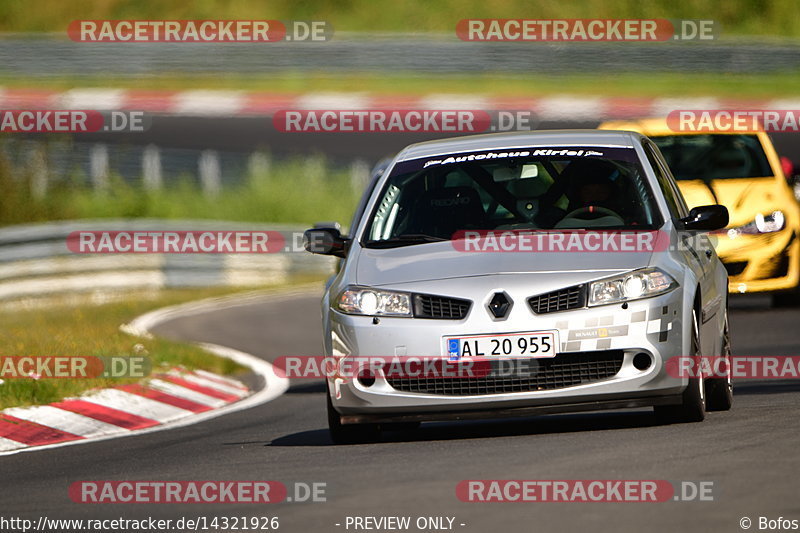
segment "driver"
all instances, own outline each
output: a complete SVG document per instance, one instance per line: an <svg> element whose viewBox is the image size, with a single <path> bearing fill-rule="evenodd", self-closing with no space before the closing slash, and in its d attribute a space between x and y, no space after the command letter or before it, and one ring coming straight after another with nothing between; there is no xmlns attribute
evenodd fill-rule
<svg viewBox="0 0 800 533"><path fill-rule="evenodd" d="M613 167L609 168L604 165L595 164L585 168L586 172L575 178L576 188L573 198L573 209L586 208L602 207L616 212L620 209L617 204L618 192L614 180L619 177L619 171Z"/></svg>
<svg viewBox="0 0 800 533"><path fill-rule="evenodd" d="M616 182L620 177L619 170L613 165L602 161L581 159L573 162L564 171L564 175L571 185L570 198L570 211L554 226L558 229L582 228L588 226L594 227L615 226L625 223L620 209L622 192Z"/></svg>
<svg viewBox="0 0 800 533"><path fill-rule="evenodd" d="M590 207L595 206L605 206L609 201L612 196L613 190L612 184L608 181L604 179L596 179L582 183L578 192L578 198L581 205Z"/></svg>

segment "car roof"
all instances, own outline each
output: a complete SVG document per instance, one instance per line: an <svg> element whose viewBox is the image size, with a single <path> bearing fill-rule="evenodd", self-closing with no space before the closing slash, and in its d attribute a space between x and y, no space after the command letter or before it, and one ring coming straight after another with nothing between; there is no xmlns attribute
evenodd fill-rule
<svg viewBox="0 0 800 533"><path fill-rule="evenodd" d="M645 118L629 120L607 121L599 125L597 129L606 130L617 130L637 132L646 135L669 135L677 133L669 128L666 118L663 117L659 118Z"/></svg>
<svg viewBox="0 0 800 533"><path fill-rule="evenodd" d="M450 138L412 144L399 153L396 161L402 161L445 154L475 151L554 146L563 146L632 147L639 142L640 135L632 132L604 131L592 129L578 129L576 130L544 130L528 132L498 133Z"/></svg>
<svg viewBox="0 0 800 533"><path fill-rule="evenodd" d="M606 131L613 130L635 132L650 137L688 135L705 135L709 134L722 135L739 135L743 133L754 134L760 137L764 143L763 136L767 134L762 131L747 132L735 131L719 131L715 132L703 131L677 131L671 128L665 117L659 118L644 118L625 120L617 120L605 121L598 126L598 129Z"/></svg>

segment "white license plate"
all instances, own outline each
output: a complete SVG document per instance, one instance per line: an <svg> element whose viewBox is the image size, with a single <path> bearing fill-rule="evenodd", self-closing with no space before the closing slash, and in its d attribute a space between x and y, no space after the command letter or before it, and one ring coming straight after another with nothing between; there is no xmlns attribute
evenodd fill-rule
<svg viewBox="0 0 800 533"><path fill-rule="evenodd" d="M551 358L557 356L558 334L557 330L514 333L444 337L445 352L450 360L456 360L466 357L502 357L525 358Z"/></svg>

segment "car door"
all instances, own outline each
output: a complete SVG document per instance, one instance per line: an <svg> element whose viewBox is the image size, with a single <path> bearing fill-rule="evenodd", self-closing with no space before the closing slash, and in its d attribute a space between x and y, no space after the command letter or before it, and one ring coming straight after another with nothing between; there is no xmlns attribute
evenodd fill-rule
<svg viewBox="0 0 800 533"><path fill-rule="evenodd" d="M702 353L707 354L714 352L714 340L718 335L715 324L711 319L715 315L723 300L713 279L715 270L714 263L716 256L708 235L704 233L691 233L680 230L679 249L684 258L684 262L694 271L699 282L701 298L701 308L699 313ZM644 142L644 149L651 166L656 174L657 180L666 200L674 223L679 229L681 225L679 220L689 215L689 209L664 159L657 147L651 142Z"/></svg>

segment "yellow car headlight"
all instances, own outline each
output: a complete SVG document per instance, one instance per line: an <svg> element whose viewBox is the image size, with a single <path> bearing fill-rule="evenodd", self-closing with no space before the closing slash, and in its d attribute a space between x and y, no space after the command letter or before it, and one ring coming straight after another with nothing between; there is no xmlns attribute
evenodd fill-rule
<svg viewBox="0 0 800 533"><path fill-rule="evenodd" d="M752 235L778 232L785 227L785 217L782 211L777 210L767 215L758 214L752 222L738 227L729 229L727 233L729 237L734 238L741 234L745 234Z"/></svg>

